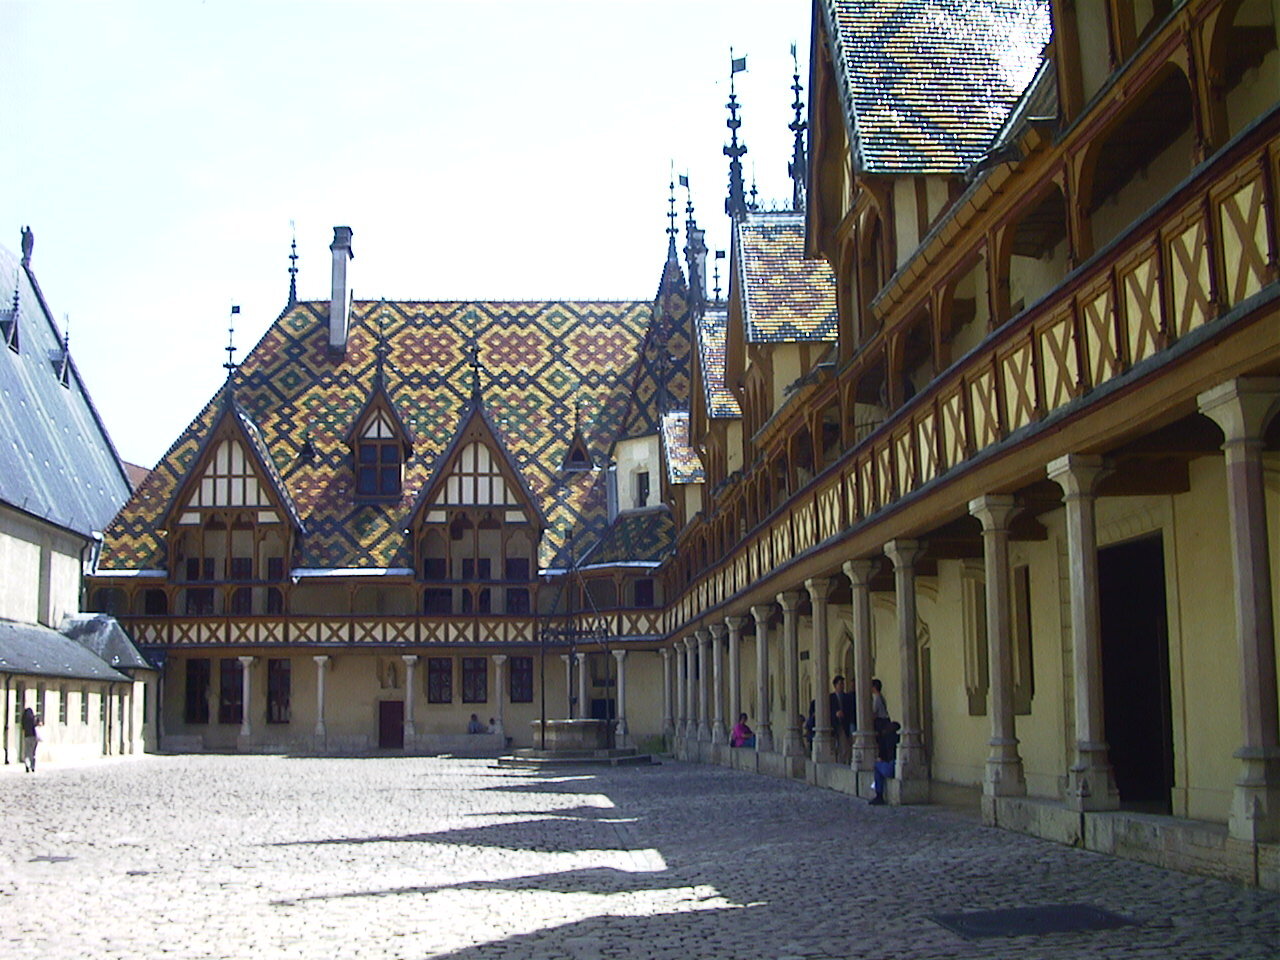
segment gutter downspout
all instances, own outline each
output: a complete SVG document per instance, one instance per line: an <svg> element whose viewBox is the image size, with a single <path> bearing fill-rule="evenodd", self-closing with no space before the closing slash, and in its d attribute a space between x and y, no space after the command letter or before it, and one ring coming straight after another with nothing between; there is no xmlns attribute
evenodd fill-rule
<svg viewBox="0 0 1280 960"><path fill-rule="evenodd" d="M3 758L4 765L10 764L9 751L10 721L11 712L9 703L12 674L5 673L5 682L4 715L3 742Z"/></svg>

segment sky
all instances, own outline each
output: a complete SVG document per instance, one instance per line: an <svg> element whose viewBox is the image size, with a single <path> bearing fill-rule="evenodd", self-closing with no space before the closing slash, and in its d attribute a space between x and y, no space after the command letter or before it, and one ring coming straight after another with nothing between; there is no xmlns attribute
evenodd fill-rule
<svg viewBox="0 0 1280 960"><path fill-rule="evenodd" d="M754 176L762 203L790 203L792 44L799 50L801 83L808 87L809 0L512 0L76 2L7 0L0 9L0 244L16 252L24 224L34 231L33 269L57 321L69 325L72 355L122 458L151 467L222 383L231 305L240 305L234 339L239 359L287 304L289 243L296 230L300 299L328 300L332 226L349 225L354 232L348 282L359 299L651 299L662 273L671 168L688 176L697 218L711 250L728 246L726 126L730 55L747 57L747 71L736 75L748 185ZM678 188L681 226L686 192Z"/></svg>

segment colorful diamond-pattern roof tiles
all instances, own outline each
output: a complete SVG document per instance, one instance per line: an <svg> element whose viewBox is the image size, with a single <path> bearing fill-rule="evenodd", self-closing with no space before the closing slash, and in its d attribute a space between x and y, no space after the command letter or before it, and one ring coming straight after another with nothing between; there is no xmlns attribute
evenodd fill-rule
<svg viewBox="0 0 1280 960"><path fill-rule="evenodd" d="M1051 34L1048 0L823 0L822 6L844 105L853 138L855 167L870 172L961 173L982 155L1035 73Z"/></svg>
<svg viewBox="0 0 1280 960"><path fill-rule="evenodd" d="M725 386L726 340L728 313L724 307L708 307L699 319L697 325L699 357L704 397L709 416L713 418L736 418L741 416L741 410L735 395Z"/></svg>
<svg viewBox="0 0 1280 960"><path fill-rule="evenodd" d="M582 560L582 566L606 566L611 564L643 562L658 563L672 550L675 539L675 525L670 509L664 505L641 510L629 511L618 515L598 543Z"/></svg>
<svg viewBox="0 0 1280 960"><path fill-rule="evenodd" d="M770 212L750 214L736 224L737 240L736 244L747 340L752 342L836 341L838 328L835 279L827 261L804 259L804 215L797 213Z"/></svg>
<svg viewBox="0 0 1280 960"><path fill-rule="evenodd" d="M689 414L686 410L665 414L662 418L661 439L667 470L667 478L670 483L677 484L700 483L705 481L705 473L700 458L690 442L689 427Z"/></svg>
<svg viewBox="0 0 1280 960"><path fill-rule="evenodd" d="M597 464L621 430L641 346L651 325L652 304L643 302L392 302L356 302L345 353L334 357L327 351L327 303L300 303L278 318L236 372L235 400L297 511L305 531L298 539L295 561L302 568L400 568L413 566L406 521L421 487L457 429L472 388L467 344L474 335L478 345L485 410L548 522L540 562L548 565L570 532L580 544L594 543L607 528L606 498L597 471L567 471L560 469L574 431L574 406L580 403L582 433ZM186 429L108 528L99 572L164 568L165 556L159 532L162 517L216 419L220 405L216 396ZM415 441L398 501L390 504L357 502L346 435L374 388L379 329L386 345L384 372L387 394Z"/></svg>

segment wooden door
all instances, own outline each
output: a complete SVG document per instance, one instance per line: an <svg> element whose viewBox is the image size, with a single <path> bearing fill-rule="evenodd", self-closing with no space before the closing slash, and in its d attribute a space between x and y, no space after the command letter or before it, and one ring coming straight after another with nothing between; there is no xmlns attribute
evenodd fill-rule
<svg viewBox="0 0 1280 960"><path fill-rule="evenodd" d="M378 747L384 749L403 749L404 745L404 702L399 700L379 702L379 720Z"/></svg>

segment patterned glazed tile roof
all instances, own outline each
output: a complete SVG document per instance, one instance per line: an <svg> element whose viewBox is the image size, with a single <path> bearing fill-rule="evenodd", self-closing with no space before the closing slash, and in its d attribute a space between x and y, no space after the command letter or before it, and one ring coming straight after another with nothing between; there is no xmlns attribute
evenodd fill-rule
<svg viewBox="0 0 1280 960"><path fill-rule="evenodd" d="M678 261L670 255L665 264L656 299L654 321L644 341L636 369L627 414L618 440L657 434L662 414L669 409L688 409L692 379L692 310L686 281Z"/></svg>
<svg viewBox="0 0 1280 960"><path fill-rule="evenodd" d="M64 343L33 274L12 252L0 247L0 319L4 330L10 329L16 290L18 351L0 345L0 494L0 502L86 537L104 528L129 495L128 477L72 360L68 359L65 388L60 377Z"/></svg>
<svg viewBox="0 0 1280 960"><path fill-rule="evenodd" d="M582 559L582 566L600 566L626 562L646 561L657 564L672 550L675 539L675 525L670 508L663 506L619 514L598 543Z"/></svg>
<svg viewBox="0 0 1280 960"><path fill-rule="evenodd" d="M1051 33L1048 0L822 0L821 4L854 149L854 167L869 172L962 172L982 155L1033 76Z"/></svg>
<svg viewBox="0 0 1280 960"><path fill-rule="evenodd" d="M674 484L700 483L705 481L705 472L699 456L690 443L689 430L689 413L685 411L676 411L664 415L662 419L661 437L668 482Z"/></svg>
<svg viewBox="0 0 1280 960"><path fill-rule="evenodd" d="M804 214L788 212L759 212L750 214L736 224L735 254L740 278L747 340L751 342L783 342L828 341L837 339L836 287L832 270L826 261L804 259Z"/></svg>
<svg viewBox="0 0 1280 960"><path fill-rule="evenodd" d="M713 306L707 308L697 322L698 349L704 397L708 414L712 418L741 418L740 406L734 394L725 386L726 338L728 310L721 306Z"/></svg>
<svg viewBox="0 0 1280 960"><path fill-rule="evenodd" d="M359 302L355 304L346 352L335 359L327 351L327 302L301 302L277 319L239 366L235 398L253 424L305 527L297 542L296 567L316 569L412 567L411 543L403 531L417 495L440 454L454 436L470 394L467 342L473 334L478 342L485 410L549 523L540 559L547 566L572 529L580 544L593 543L608 525L602 472L560 470L573 430L575 401L581 400L583 434L596 462L600 462L622 426L639 350L650 324L653 306L645 302ZM216 396L187 428L109 526L99 572L164 568L165 555L157 530L165 509L219 413ZM385 368L388 395L415 440L398 503L357 503L346 435L374 386L379 327L387 345Z"/></svg>

